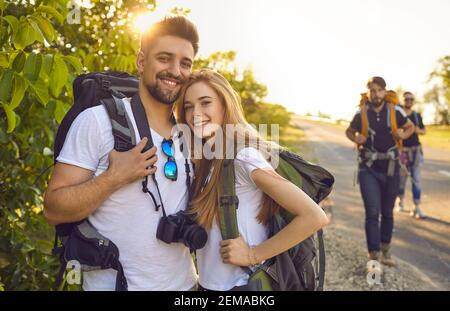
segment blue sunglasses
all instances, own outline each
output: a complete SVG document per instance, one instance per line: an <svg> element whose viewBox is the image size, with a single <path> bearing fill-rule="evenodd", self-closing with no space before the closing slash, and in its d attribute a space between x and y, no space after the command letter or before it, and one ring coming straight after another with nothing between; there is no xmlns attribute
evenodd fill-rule
<svg viewBox="0 0 450 311"><path fill-rule="evenodd" d="M166 177L167 178L173 181L177 181L177 165L174 158L174 153L173 140L171 139L166 139L164 138L162 142L162 150L164 154L169 158L164 166L164 173Z"/></svg>

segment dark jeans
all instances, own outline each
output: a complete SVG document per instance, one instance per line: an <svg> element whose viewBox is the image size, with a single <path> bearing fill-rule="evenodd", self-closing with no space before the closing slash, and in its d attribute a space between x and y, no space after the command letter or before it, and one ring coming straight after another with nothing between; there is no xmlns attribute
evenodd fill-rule
<svg viewBox="0 0 450 311"><path fill-rule="evenodd" d="M360 188L365 209L365 227L368 251L380 251L380 243L390 243L391 241L394 222L393 215L393 210L395 202L399 189L399 184L400 180L399 173L399 168L397 164L394 176L389 176L385 173L380 173L368 168L363 164L359 171L359 178ZM380 213L381 215L381 223L380 220Z"/></svg>

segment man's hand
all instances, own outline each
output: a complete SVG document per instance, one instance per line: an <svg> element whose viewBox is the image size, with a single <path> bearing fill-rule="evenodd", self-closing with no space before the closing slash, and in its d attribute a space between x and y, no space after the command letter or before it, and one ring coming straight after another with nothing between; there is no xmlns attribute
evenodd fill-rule
<svg viewBox="0 0 450 311"><path fill-rule="evenodd" d="M366 142L367 138L356 130L349 126L346 130L345 133L348 139L355 143L359 145L363 145Z"/></svg>
<svg viewBox="0 0 450 311"><path fill-rule="evenodd" d="M392 133L394 138L397 140L402 140L406 139L404 133L403 129L397 129L396 131Z"/></svg>
<svg viewBox="0 0 450 311"><path fill-rule="evenodd" d="M356 135L355 135L354 139L355 143L359 144L357 145L362 145L366 142L367 138L363 135L362 134L358 134Z"/></svg>
<svg viewBox="0 0 450 311"><path fill-rule="evenodd" d="M125 152L118 152L114 150L109 154L109 166L107 171L105 172L111 180L113 180L121 186L131 183L144 177L155 173L157 168L153 165L157 162L156 150L155 146L145 152L142 152L148 139L145 137L132 149Z"/></svg>

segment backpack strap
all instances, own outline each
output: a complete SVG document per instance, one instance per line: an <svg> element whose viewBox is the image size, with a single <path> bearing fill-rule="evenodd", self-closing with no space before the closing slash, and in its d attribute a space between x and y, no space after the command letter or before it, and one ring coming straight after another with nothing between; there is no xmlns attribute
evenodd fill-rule
<svg viewBox="0 0 450 311"><path fill-rule="evenodd" d="M319 262L318 281L318 285L316 290L319 291L323 291L324 286L325 272L326 263L325 258L325 249L323 237L323 230L320 228L317 232L318 245L319 257Z"/></svg>
<svg viewBox="0 0 450 311"><path fill-rule="evenodd" d="M112 132L114 139L114 149L119 152L131 150L136 144L134 128L130 119L126 112L125 107L123 100L115 96L113 94L111 98L102 99L101 101L107 112L110 118L112 128Z"/></svg>
<svg viewBox="0 0 450 311"><path fill-rule="evenodd" d="M412 111L412 113L415 123L416 126L419 126L419 120L418 115L416 111Z"/></svg>
<svg viewBox="0 0 450 311"><path fill-rule="evenodd" d="M369 128L369 124L367 114L367 104L369 101L369 99L366 93L362 93L361 96L359 105L360 109L361 123L361 134L367 138L368 136Z"/></svg>
<svg viewBox="0 0 450 311"><path fill-rule="evenodd" d="M240 236L237 221L237 210L239 202L236 192L235 183L235 178L234 159L226 159L225 158L221 174L219 200L219 208L218 212L221 235L223 240L238 238ZM241 266L241 267L249 276L253 274L253 272L249 267Z"/></svg>
<svg viewBox="0 0 450 311"><path fill-rule="evenodd" d="M387 122L389 128L390 126L392 135L396 132L398 128L396 116L395 105L391 103L388 102L387 105L388 105L387 110ZM396 139L393 135L393 138L399 151L401 151L403 146L403 141L400 139Z"/></svg>
<svg viewBox="0 0 450 311"><path fill-rule="evenodd" d="M361 122L361 135L366 136L364 137L368 138L369 127L369 123L367 113L367 106L365 105L363 105L360 110Z"/></svg>
<svg viewBox="0 0 450 311"><path fill-rule="evenodd" d="M221 235L223 240L232 239L239 237L239 233L237 219L238 198L236 195L235 182L234 159L225 159L224 162L221 177L219 199L219 208L218 212Z"/></svg>

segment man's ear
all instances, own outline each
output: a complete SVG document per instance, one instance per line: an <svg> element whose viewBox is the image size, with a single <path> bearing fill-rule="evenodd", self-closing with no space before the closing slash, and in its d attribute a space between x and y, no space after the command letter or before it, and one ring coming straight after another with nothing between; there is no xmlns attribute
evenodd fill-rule
<svg viewBox="0 0 450 311"><path fill-rule="evenodd" d="M138 53L137 57L136 62L137 69L139 74L141 75L143 74L146 60L146 57L143 51L141 49Z"/></svg>

